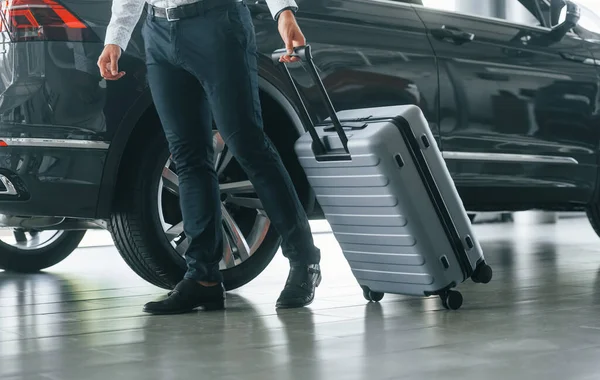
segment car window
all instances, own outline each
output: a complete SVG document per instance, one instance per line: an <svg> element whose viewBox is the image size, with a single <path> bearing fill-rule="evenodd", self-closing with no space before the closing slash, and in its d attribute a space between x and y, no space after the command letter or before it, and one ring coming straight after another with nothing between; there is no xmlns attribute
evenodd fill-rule
<svg viewBox="0 0 600 380"><path fill-rule="evenodd" d="M541 26L540 21L518 0L506 0L504 6L498 5L502 2L490 1L491 2L478 1L450 0L422 0L423 6L431 8L449 11L481 17L494 18L504 20L513 23L534 26Z"/></svg>

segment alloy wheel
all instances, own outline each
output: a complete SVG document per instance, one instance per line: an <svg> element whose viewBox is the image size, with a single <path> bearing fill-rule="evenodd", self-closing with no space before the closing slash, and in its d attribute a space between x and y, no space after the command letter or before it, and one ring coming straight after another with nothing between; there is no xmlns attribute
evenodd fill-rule
<svg viewBox="0 0 600 380"><path fill-rule="evenodd" d="M213 131L213 142L215 169L219 180L221 199L223 246L223 255L220 265L220 270L226 270L238 266L252 256L261 245L270 229L270 222L256 193L253 186L227 147L221 136L217 131ZM169 157L164 165L158 188L158 213L163 231L171 246L183 257L189 245L188 240L185 235L179 204L179 182L174 161Z"/></svg>
<svg viewBox="0 0 600 380"><path fill-rule="evenodd" d="M12 229L4 229L0 234L0 241L3 243L20 250L25 253L41 249L50 245L59 239L63 235L65 231L61 230L49 230L41 231L18 228Z"/></svg>

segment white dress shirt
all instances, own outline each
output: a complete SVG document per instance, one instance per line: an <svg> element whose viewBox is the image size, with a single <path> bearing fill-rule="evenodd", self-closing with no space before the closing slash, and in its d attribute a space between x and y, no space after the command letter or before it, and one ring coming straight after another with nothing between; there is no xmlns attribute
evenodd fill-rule
<svg viewBox="0 0 600 380"><path fill-rule="evenodd" d="M155 6L164 8L190 4L199 0L113 0L111 20L107 28L105 39L105 44L114 44L119 45L124 51L129 43L132 33L143 11L144 6L149 3ZM289 7L297 10L297 5L295 0L266 0L266 2L273 17L274 17L283 9Z"/></svg>

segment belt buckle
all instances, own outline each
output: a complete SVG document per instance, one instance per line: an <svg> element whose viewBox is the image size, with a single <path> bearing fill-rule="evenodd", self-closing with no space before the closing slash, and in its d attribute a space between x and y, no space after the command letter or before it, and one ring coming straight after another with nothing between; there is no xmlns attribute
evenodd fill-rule
<svg viewBox="0 0 600 380"><path fill-rule="evenodd" d="M175 7L167 7L166 10L166 16L167 20L171 22L174 21L180 20L180 18L171 18L170 15L170 11L176 9L177 7L173 6Z"/></svg>

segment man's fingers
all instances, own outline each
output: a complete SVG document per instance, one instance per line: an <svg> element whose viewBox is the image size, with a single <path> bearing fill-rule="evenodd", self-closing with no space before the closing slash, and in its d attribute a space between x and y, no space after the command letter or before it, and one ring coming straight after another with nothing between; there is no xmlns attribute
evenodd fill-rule
<svg viewBox="0 0 600 380"><path fill-rule="evenodd" d="M293 48L306 45L306 42L303 36L301 34L300 36L296 36L296 37L300 37L292 40L292 44ZM300 58L296 57L288 57L290 58L290 62L296 62L300 60Z"/></svg>
<svg viewBox="0 0 600 380"><path fill-rule="evenodd" d="M99 68L101 76L104 77L107 75L106 67L107 63L105 57L102 55L101 55L98 60L97 64Z"/></svg>
<svg viewBox="0 0 600 380"><path fill-rule="evenodd" d="M296 24L292 24L288 23L287 25L280 25L279 29L283 40L284 40L286 53L281 56L279 60L281 62L287 63L288 62L295 62L300 59L297 57L292 57L295 47L307 45L305 39L303 35Z"/></svg>
<svg viewBox="0 0 600 380"><path fill-rule="evenodd" d="M305 46L307 44L306 39L302 34L301 34L298 39L299 40L295 40L295 43L294 41L295 46Z"/></svg>
<svg viewBox="0 0 600 380"><path fill-rule="evenodd" d="M293 52L293 48L294 48L293 44L293 40L292 36L289 36L289 34L287 39L286 37L285 43L286 47L285 45L288 54L292 54Z"/></svg>
<svg viewBox="0 0 600 380"><path fill-rule="evenodd" d="M102 55L99 59L98 64L100 71L101 76L105 78L110 78L114 76L114 75L111 71L111 62L110 58L106 55Z"/></svg>
<svg viewBox="0 0 600 380"><path fill-rule="evenodd" d="M98 66L102 77L107 80L117 80L121 78L125 75L125 72L118 72L118 66L113 74L113 61L111 61L105 57L101 57L98 62Z"/></svg>
<svg viewBox="0 0 600 380"><path fill-rule="evenodd" d="M118 80L124 76L125 74L121 72L115 76L110 75L110 73L108 76L104 77L105 80L114 81Z"/></svg>
<svg viewBox="0 0 600 380"><path fill-rule="evenodd" d="M104 79L109 80L117 80L123 77L126 73L124 72L116 72L118 73L113 75L110 71L107 71L107 73L104 77Z"/></svg>
<svg viewBox="0 0 600 380"><path fill-rule="evenodd" d="M106 45L98 60L97 64L99 68L99 71L102 77L107 80L116 80L122 78L125 74L125 72L119 72L118 62L120 57L120 48L115 45Z"/></svg>
<svg viewBox="0 0 600 380"><path fill-rule="evenodd" d="M297 42L299 41L293 40L292 42L294 47L303 46L305 45ZM292 62L296 62L300 60L300 58L296 57L290 57L290 61Z"/></svg>
<svg viewBox="0 0 600 380"><path fill-rule="evenodd" d="M110 57L110 70L112 75L115 76L118 74L118 60L116 56L112 55Z"/></svg>
<svg viewBox="0 0 600 380"><path fill-rule="evenodd" d="M280 62L290 62L290 55L293 54L293 46L291 42L291 39L286 39L285 44L286 54L282 55L280 58Z"/></svg>

